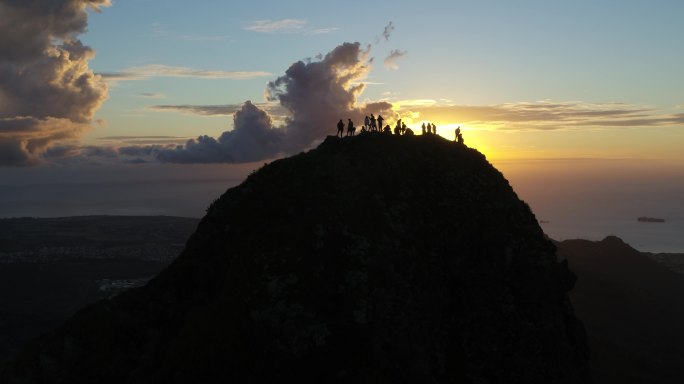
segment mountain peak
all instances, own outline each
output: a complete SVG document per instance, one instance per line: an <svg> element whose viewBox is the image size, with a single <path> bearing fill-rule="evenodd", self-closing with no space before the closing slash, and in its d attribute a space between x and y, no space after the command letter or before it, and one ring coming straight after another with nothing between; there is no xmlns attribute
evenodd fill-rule
<svg viewBox="0 0 684 384"><path fill-rule="evenodd" d="M575 279L565 264L556 263L555 248L545 237L527 205L520 201L504 177L478 151L434 135L405 136L371 133L348 138L329 137L316 149L268 164L248 177L241 185L230 189L212 204L179 258L146 286L83 310L54 333L36 341L4 372L3 382L79 382L209 382L213 381L398 382L584 383L588 381L586 343L581 323L574 316L567 295Z"/></svg>

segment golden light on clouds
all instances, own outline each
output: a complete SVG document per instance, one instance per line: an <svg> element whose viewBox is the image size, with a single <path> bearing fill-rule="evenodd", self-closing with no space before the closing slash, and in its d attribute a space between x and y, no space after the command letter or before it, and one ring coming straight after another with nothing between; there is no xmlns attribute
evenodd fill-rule
<svg viewBox="0 0 684 384"><path fill-rule="evenodd" d="M616 103L555 102L549 101L510 103L495 105L456 105L446 101L427 99L406 99L392 102L394 112L406 122L418 135L421 131L420 126L424 121L437 124L437 134L453 141L456 127L461 126L466 145L477 148L489 158L500 159L615 158L674 158L679 156L673 140L674 131L679 131L684 124L684 114L677 111L666 111L644 106Z"/></svg>

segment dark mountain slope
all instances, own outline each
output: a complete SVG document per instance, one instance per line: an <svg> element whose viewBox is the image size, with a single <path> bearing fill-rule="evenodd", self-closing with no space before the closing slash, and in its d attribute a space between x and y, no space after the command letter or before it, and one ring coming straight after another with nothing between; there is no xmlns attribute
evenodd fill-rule
<svg viewBox="0 0 684 384"><path fill-rule="evenodd" d="M617 237L610 236L601 241L569 240L558 243L558 257L567 259L578 276L578 282L571 295L579 317L585 322L592 352L591 359L596 383L680 383L684 374L684 279L625 243Z"/></svg>
<svg viewBox="0 0 684 384"><path fill-rule="evenodd" d="M587 349L582 326L574 316L567 295L575 278L555 257L554 246L546 239L527 205L518 199L506 180L479 152L435 136L416 137L368 134L346 139L328 138L318 149L267 165L213 203L179 258L148 285L83 310L61 328L33 343L4 373L3 382L134 383L157 382L356 382L579 383L588 381Z"/></svg>

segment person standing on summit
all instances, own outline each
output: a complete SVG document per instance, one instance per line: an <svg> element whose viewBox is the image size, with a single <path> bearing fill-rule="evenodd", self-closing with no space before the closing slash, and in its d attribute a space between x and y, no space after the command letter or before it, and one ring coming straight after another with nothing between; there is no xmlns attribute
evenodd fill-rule
<svg viewBox="0 0 684 384"><path fill-rule="evenodd" d="M347 136L353 136L353 132L355 131L355 128L353 123L351 119L348 119L347 130Z"/></svg>
<svg viewBox="0 0 684 384"><path fill-rule="evenodd" d="M372 113L370 116L370 119L371 131L375 131L378 130L377 122L376 119ZM380 128L382 128L381 126Z"/></svg>
<svg viewBox="0 0 684 384"><path fill-rule="evenodd" d="M380 115L378 115L377 120L378 127L383 127L383 122L384 120L382 116Z"/></svg>
<svg viewBox="0 0 684 384"><path fill-rule="evenodd" d="M337 124L337 131L338 129L337 135L339 135L339 137L343 137L344 130L344 126L345 126L342 119L341 118Z"/></svg>

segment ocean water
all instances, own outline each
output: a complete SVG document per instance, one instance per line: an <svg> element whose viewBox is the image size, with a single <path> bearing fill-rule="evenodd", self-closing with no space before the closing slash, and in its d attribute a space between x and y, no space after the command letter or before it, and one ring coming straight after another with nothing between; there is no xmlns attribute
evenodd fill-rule
<svg viewBox="0 0 684 384"><path fill-rule="evenodd" d="M598 219L581 221L561 219L547 222L540 222L540 225L546 234L552 238L558 240L575 239L600 240L610 235L617 236L634 248L642 252L665 253L684 253L684 218L666 219L666 223L646 223L640 222L635 218Z"/></svg>
<svg viewBox="0 0 684 384"><path fill-rule="evenodd" d="M575 239L600 240L610 235L617 236L639 251L650 252L684 253L684 164L642 159L567 159L563 160L504 162L497 165L509 181L520 198L528 203L547 234L556 240ZM667 221L663 223L644 223L636 221L640 216L662 218Z"/></svg>
<svg viewBox="0 0 684 384"><path fill-rule="evenodd" d="M540 161L497 164L518 195L529 204L545 232L551 237L558 240L579 238L591 240L600 240L610 235L618 236L639 251L650 252L684 253L684 166L664 168L642 161L625 162L577 160L573 161ZM209 204L227 189L241 182L256 164L237 165L168 166L156 165L128 167L93 167L85 169L38 168L28 169L0 169L0 217L48 217L105 214L114 215L167 215L202 217ZM636 220L640 216L665 218L666 223L641 223Z"/></svg>

